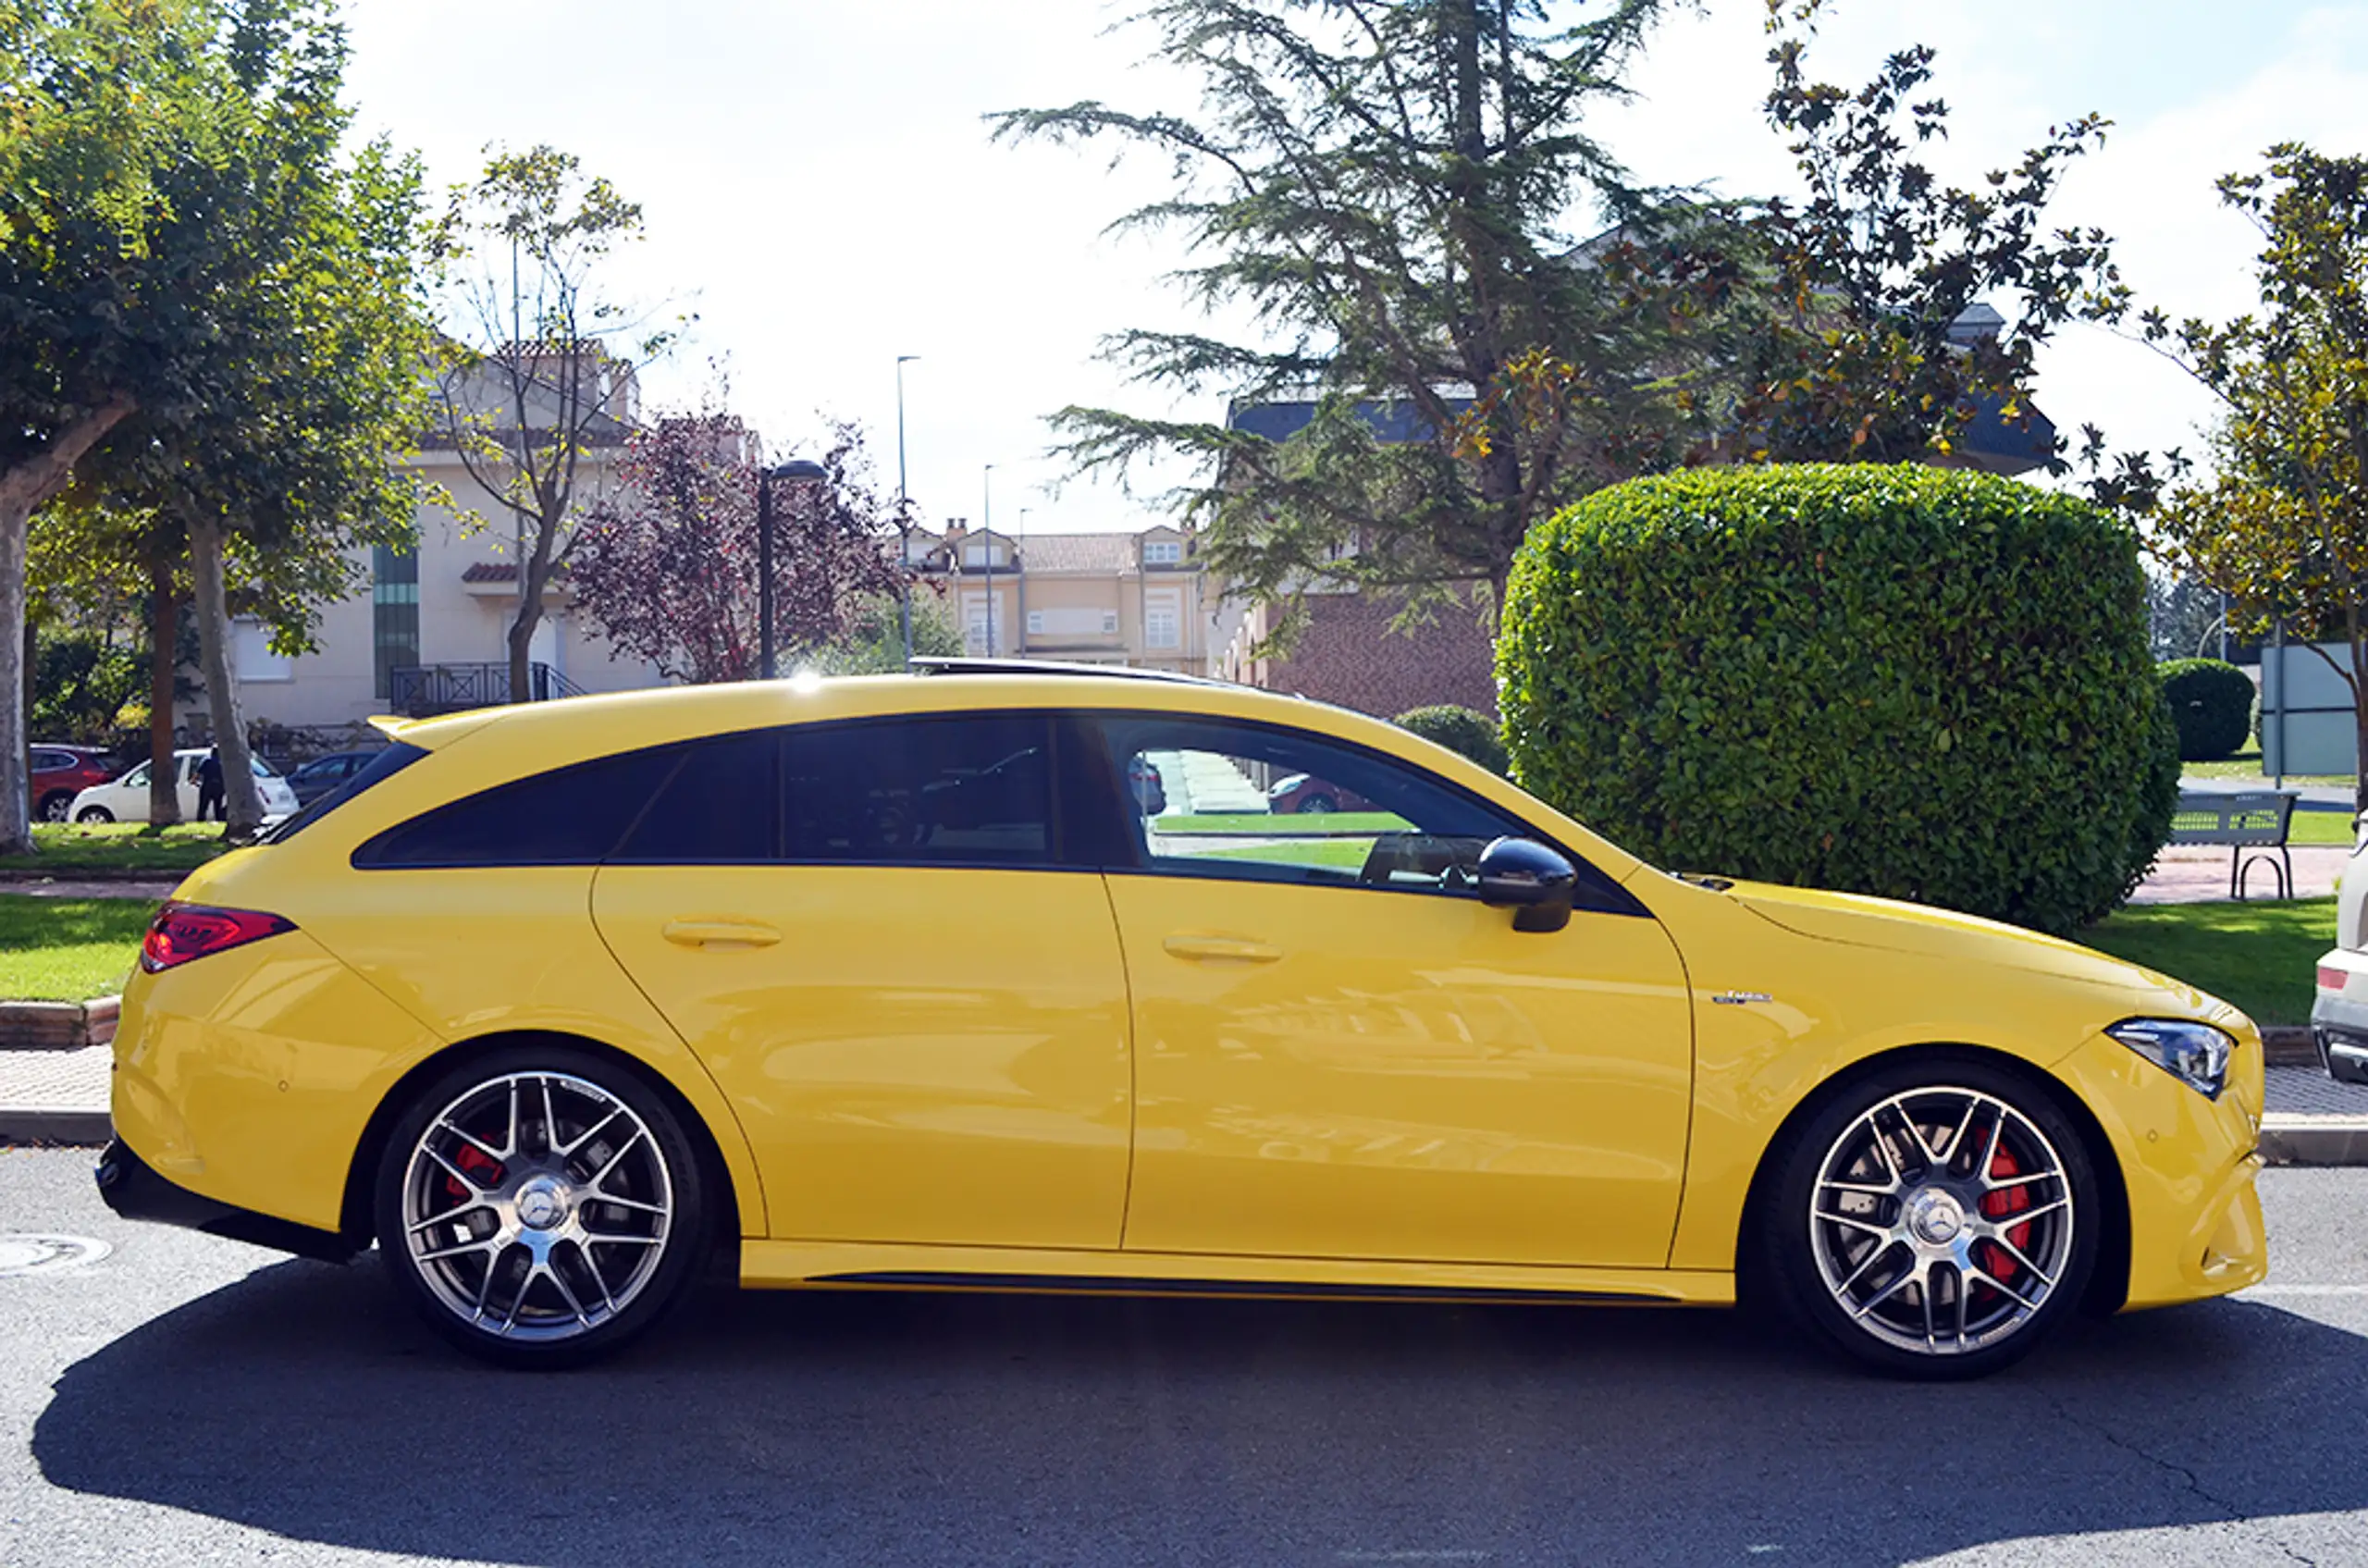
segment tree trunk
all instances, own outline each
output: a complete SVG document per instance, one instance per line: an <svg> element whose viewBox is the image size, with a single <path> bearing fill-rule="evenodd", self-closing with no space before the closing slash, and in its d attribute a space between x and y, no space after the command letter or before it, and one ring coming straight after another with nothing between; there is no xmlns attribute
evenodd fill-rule
<svg viewBox="0 0 2368 1568"><path fill-rule="evenodd" d="M43 452L0 474L0 855L31 853L28 713L23 701L24 672L22 667L27 605L26 572L29 524L33 512L63 488L79 459L135 409L130 400L118 398L81 417L59 432Z"/></svg>
<svg viewBox="0 0 2368 1568"><path fill-rule="evenodd" d="M175 764L176 733L174 714L179 620L174 562L160 544L150 556L152 639L149 821L153 825L168 825L180 821Z"/></svg>
<svg viewBox="0 0 2368 1568"><path fill-rule="evenodd" d="M508 683L508 699L514 703L532 700L530 657L533 637L539 616L539 603L532 600L523 601L507 635L509 661Z"/></svg>
<svg viewBox="0 0 2368 1568"><path fill-rule="evenodd" d="M232 845L252 842L260 829L264 811L253 774L228 651L230 631L225 580L223 531L218 518L191 517L188 525L203 673L223 778L228 822L227 837Z"/></svg>

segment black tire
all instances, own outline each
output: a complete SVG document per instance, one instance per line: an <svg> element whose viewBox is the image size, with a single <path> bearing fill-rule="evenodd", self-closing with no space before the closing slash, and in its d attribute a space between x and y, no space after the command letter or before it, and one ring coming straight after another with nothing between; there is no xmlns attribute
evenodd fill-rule
<svg viewBox="0 0 2368 1568"><path fill-rule="evenodd" d="M39 809L39 821L54 823L63 823L68 821L73 796L69 791L60 790L52 792L42 799Z"/></svg>
<svg viewBox="0 0 2368 1568"><path fill-rule="evenodd" d="M1849 1083L1770 1152L1770 1172L1745 1271L1796 1323L1856 1363L1898 1377L1955 1381L1988 1376L2023 1358L2078 1311L2093 1272L2105 1223L2101 1185L2079 1133L2036 1076L1967 1054L1926 1054L1873 1070Z"/></svg>
<svg viewBox="0 0 2368 1568"><path fill-rule="evenodd" d="M474 1356L512 1368L549 1369L576 1365L614 1352L655 1326L677 1302L709 1250L709 1213L699 1152L667 1098L611 1058L557 1043L508 1047L463 1063L420 1088L391 1130L374 1181L374 1222L388 1276L397 1290L445 1339ZM543 1091L561 1136L551 1139L543 1117Z"/></svg>
<svg viewBox="0 0 2368 1568"><path fill-rule="evenodd" d="M116 821L114 813L105 808L95 806L83 809L74 819L80 823L110 823Z"/></svg>
<svg viewBox="0 0 2368 1568"><path fill-rule="evenodd" d="M1303 798L1296 809L1301 814L1330 814L1336 808L1336 802L1331 796L1320 792Z"/></svg>

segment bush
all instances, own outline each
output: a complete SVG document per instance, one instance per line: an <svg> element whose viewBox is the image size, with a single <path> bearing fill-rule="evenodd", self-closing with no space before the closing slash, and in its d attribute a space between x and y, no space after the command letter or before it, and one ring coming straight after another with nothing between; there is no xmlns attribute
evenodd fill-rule
<svg viewBox="0 0 2368 1568"><path fill-rule="evenodd" d="M2181 659L2164 662L2159 669L2163 690L2177 730L2180 759L2189 762L2224 759L2243 749L2251 735L2256 694L2252 680L2234 664L2210 659Z"/></svg>
<svg viewBox="0 0 2368 1568"><path fill-rule="evenodd" d="M2102 917L2127 896L2165 838L2178 783L2176 735L2148 651L2144 586L2133 534L2078 500L1996 477L1921 468L1817 465L1688 472L1603 490L1534 530L1517 560L1502 617L1497 664L1507 745L1520 783L1645 858L1670 867L1908 898L2063 932Z"/></svg>
<svg viewBox="0 0 2368 1568"><path fill-rule="evenodd" d="M1394 722L1400 727L1465 757L1494 772L1503 774L1507 767L1506 751L1496 725L1482 713L1458 705L1445 704L1418 708L1399 715Z"/></svg>

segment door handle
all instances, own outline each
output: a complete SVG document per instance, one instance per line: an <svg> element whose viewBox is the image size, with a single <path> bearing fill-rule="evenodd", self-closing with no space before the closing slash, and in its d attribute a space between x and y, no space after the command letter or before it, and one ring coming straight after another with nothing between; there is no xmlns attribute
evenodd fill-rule
<svg viewBox="0 0 2368 1568"><path fill-rule="evenodd" d="M770 926L752 922L688 920L673 920L663 926L661 934L670 942L688 947L722 946L770 946L782 941L781 932Z"/></svg>
<svg viewBox="0 0 2368 1568"><path fill-rule="evenodd" d="M1225 960L1253 963L1267 963L1278 960L1283 957L1282 949L1270 944L1249 939L1206 934L1176 934L1166 938L1164 945L1166 952L1180 958L1202 960Z"/></svg>

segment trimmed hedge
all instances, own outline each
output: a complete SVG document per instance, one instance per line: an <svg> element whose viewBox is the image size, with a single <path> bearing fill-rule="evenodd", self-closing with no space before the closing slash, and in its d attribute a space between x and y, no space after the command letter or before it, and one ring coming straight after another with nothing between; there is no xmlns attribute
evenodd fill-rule
<svg viewBox="0 0 2368 1568"><path fill-rule="evenodd" d="M1507 754L1496 724L1483 714L1460 705L1441 704L1418 708L1400 714L1393 721L1397 725L1460 754L1500 775L1507 772Z"/></svg>
<svg viewBox="0 0 2368 1568"><path fill-rule="evenodd" d="M2177 735L2148 651L2144 587L2133 534L2079 500L1997 477L1915 467L1806 465L1684 472L1603 490L1533 530L1513 568L1497 650L1501 711L1514 776L1528 788L1646 858L1668 867L1912 899L2064 933L2100 918L2126 898L2166 838L2178 782Z"/></svg>
<svg viewBox="0 0 2368 1568"><path fill-rule="evenodd" d="M2177 729L2180 759L2186 761L2219 760L2238 754L2251 739L2257 695L2251 679L2234 664L2210 659L2184 659L2166 661L2158 668L2164 693Z"/></svg>

